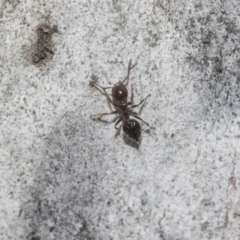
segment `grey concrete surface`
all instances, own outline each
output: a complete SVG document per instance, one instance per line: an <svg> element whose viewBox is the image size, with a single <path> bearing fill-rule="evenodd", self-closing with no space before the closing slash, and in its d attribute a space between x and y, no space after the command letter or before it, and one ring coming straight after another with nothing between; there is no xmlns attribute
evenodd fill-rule
<svg viewBox="0 0 240 240"><path fill-rule="evenodd" d="M240 6L238 0L199 0L179 1L155 0L130 1L124 0L103 1L88 0L78 1L34 0L2 0L0 6L0 191L0 239L63 240L81 239L104 240L132 239L141 240L240 239L240 199L239 180L240 152L239 147L240 127ZM134 84L135 103L151 92L151 97L140 111L140 116L157 129L151 130L143 124L142 140L138 149L122 135L115 136L114 117L109 116L100 121L93 121L90 115L110 110L105 97L97 90L89 86L91 76L104 86L113 84L125 77L129 59L138 63L131 73L128 86ZM47 58L37 64L33 64L32 56L37 46L37 28L43 24L59 29L52 34L51 46L54 54L47 53Z"/></svg>

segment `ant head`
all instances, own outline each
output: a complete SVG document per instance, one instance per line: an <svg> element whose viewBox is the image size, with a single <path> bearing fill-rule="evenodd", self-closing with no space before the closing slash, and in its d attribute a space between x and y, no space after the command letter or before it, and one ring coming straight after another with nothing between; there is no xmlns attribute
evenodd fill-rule
<svg viewBox="0 0 240 240"><path fill-rule="evenodd" d="M121 82L120 82L116 84L112 87L112 96L115 102L123 105L126 104L128 95L128 91L125 85Z"/></svg>
<svg viewBox="0 0 240 240"><path fill-rule="evenodd" d="M124 123L123 128L124 133L128 135L128 137L132 138L133 139L138 143L139 143L139 141L141 134L141 127L137 120L131 119L129 119Z"/></svg>

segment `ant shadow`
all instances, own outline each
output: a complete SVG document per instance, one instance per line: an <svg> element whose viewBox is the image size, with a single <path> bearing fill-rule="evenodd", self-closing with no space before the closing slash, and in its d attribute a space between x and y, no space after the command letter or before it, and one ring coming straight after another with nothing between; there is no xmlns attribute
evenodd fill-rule
<svg viewBox="0 0 240 240"><path fill-rule="evenodd" d="M141 143L141 138L139 142L137 142L130 138L125 134L123 134L123 138L125 143L130 146L136 149L139 149L139 147Z"/></svg>

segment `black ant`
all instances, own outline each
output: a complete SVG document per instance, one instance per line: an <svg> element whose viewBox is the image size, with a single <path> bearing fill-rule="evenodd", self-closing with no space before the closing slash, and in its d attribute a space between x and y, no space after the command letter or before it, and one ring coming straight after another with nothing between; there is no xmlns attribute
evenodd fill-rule
<svg viewBox="0 0 240 240"><path fill-rule="evenodd" d="M140 120L147 125L150 126L150 125L131 111L133 108L137 107L143 103L147 98L151 96L151 94L148 95L137 104L133 106L133 100L134 96L133 91L133 84L131 87L131 101L129 102L127 101L128 95L128 91L125 85L124 86L124 82L128 81L131 69L133 69L134 68L136 64L132 65L132 60L130 59L129 61L127 75L123 81L120 81L112 86L113 87L103 87L99 85L99 84L92 80L90 81L90 85L92 86L96 86L102 89L108 100L115 108L117 110L110 113L102 113L94 115L93 114L93 119L99 119L103 116L106 115L115 114L119 114L118 118L119 118L114 127L120 132L121 126L118 129L117 126L122 120L123 122L123 130L125 134L129 137L133 139L139 144L139 142L141 134L141 127L138 121L130 118L130 115ZM106 90L111 88L112 90L112 100Z"/></svg>

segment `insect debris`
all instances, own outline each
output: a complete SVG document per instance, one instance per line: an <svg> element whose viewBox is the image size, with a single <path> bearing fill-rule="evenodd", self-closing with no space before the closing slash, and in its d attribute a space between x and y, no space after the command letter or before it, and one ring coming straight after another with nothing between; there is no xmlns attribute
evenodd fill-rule
<svg viewBox="0 0 240 240"><path fill-rule="evenodd" d="M148 95L137 104L133 104L134 95L133 90L133 85L131 85L131 98L129 103L128 100L128 91L124 82L128 83L130 72L135 66L136 64L132 65L132 60L130 59L129 61L127 75L124 80L117 83L110 87L103 87L99 85L96 81L90 79L90 85L101 89L109 102L115 107L116 111L109 113L103 113L97 114L92 116L93 119L101 119L104 115L119 114L118 119L114 127L120 132L122 126L125 134L132 139L134 139L139 145L141 134L141 126L138 121L129 117L131 116L141 121L150 127L149 123L148 123L142 119L133 112L132 109L137 107L144 103L147 98L151 96L151 94ZM112 89L112 99L109 95L105 89ZM122 120L123 124L118 128L117 126Z"/></svg>
<svg viewBox="0 0 240 240"><path fill-rule="evenodd" d="M47 25L41 25L37 30L38 40L37 40L35 52L32 53L32 58L33 64L37 64L44 60L48 57L49 54L53 55L54 53L52 49L52 45L51 41L52 35L54 32L57 32L57 28L55 25L53 28L49 28L51 27Z"/></svg>

